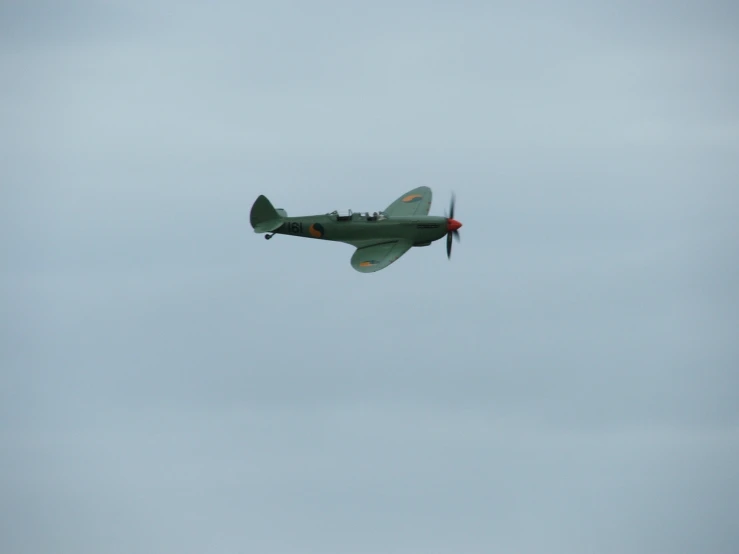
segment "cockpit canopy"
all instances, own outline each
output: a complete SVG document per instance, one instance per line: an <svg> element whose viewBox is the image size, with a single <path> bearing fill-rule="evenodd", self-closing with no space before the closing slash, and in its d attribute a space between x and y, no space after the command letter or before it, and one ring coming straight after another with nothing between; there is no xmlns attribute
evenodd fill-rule
<svg viewBox="0 0 739 554"><path fill-rule="evenodd" d="M335 217L339 221L351 221L349 220L359 221L363 220L368 221L377 221L387 219L388 216L382 211L372 213L366 212L353 212L350 210L342 211L335 210L327 214L327 215Z"/></svg>

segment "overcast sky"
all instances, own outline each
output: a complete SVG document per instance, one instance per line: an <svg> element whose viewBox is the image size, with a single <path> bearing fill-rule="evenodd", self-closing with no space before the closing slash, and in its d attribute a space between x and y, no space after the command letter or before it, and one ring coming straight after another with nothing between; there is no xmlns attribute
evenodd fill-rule
<svg viewBox="0 0 739 554"><path fill-rule="evenodd" d="M739 70L739 9L729 1L681 3L324 2L9 1L0 4L0 149L0 550L5 553L298 553L733 554L739 551L739 265ZM419 184L434 189L433 213L441 216L455 190L462 237L448 262L443 241L411 251L387 269L367 276L351 269L349 245L278 236L268 242L249 227L250 206L261 193L292 215L382 208Z"/></svg>

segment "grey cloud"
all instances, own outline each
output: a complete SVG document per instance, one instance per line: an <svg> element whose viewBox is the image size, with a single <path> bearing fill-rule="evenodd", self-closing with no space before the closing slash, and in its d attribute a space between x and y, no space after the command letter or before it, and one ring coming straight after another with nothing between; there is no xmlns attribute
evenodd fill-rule
<svg viewBox="0 0 739 554"><path fill-rule="evenodd" d="M739 153L735 16L729 3L678 6L659 4L505 6L480 2L349 5L290 3L203 6L163 1L145 4L77 2L62 14L43 4L4 6L1 64L9 78L2 108L0 267L0 545L9 552L223 551L298 552L735 552L739 451L737 391L737 176ZM442 213L455 189L463 235L449 263L441 244L414 250L387 270L368 277L350 269L350 247L278 237L267 243L248 227L248 208L261 192L290 213L321 213L337 208L378 209L420 183L434 188L433 213Z"/></svg>

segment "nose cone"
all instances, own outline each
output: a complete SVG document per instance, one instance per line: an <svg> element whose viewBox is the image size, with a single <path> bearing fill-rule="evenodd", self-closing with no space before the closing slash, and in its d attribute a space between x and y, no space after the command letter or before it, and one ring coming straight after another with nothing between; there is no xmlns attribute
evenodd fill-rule
<svg viewBox="0 0 739 554"><path fill-rule="evenodd" d="M462 225L459 221L450 218L447 222L447 230L451 232L457 230L462 227Z"/></svg>

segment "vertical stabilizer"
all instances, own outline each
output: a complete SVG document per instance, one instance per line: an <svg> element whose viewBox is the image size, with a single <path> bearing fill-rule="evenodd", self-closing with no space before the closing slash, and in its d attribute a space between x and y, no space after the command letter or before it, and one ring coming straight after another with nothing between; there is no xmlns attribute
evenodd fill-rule
<svg viewBox="0 0 739 554"><path fill-rule="evenodd" d="M250 215L250 221L255 233L265 233L273 231L280 227L284 222L284 217L276 210L268 199L264 195L260 195L253 204ZM282 211L286 215L286 212Z"/></svg>

